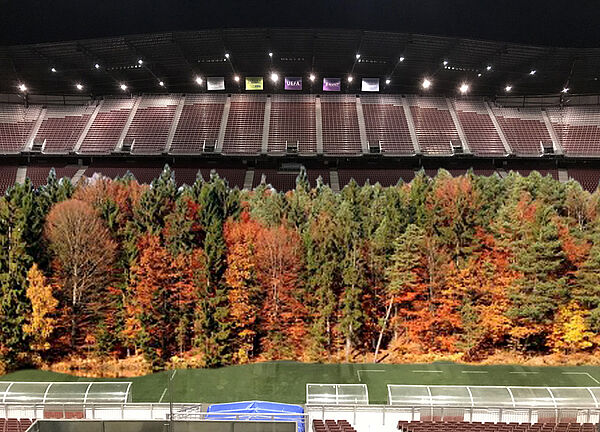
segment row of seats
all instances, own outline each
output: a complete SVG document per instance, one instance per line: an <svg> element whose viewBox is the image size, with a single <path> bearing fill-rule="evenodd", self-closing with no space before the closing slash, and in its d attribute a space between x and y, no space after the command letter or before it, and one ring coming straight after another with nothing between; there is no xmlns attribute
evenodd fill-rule
<svg viewBox="0 0 600 432"><path fill-rule="evenodd" d="M0 419L0 432L24 432L32 425L33 421L32 419Z"/></svg>
<svg viewBox="0 0 600 432"><path fill-rule="evenodd" d="M334 155L361 155L365 139L370 146L378 146L383 154L398 155L411 155L418 152L430 156L448 156L454 154L453 143L465 142L471 153L482 156L503 156L509 153L524 156L538 156L542 154L542 143L560 142L566 154L571 156L600 155L600 106L535 109L500 108L479 100L453 100L431 97L329 95L318 97L311 95L255 95L235 94L229 98L225 95L147 96L131 99L106 99L97 106L28 107L12 104L0 104L0 153L16 153L32 145L33 140L45 143L43 152L50 153L106 154L119 150L119 145L126 140L133 143L132 154L159 154L167 151L174 154L201 154L205 144L216 145L221 132L221 124L227 116L222 151L227 154L259 154L263 150L263 134L267 104L270 114L266 151L270 154L285 153L287 144L293 144L300 154L315 154L317 150L317 105L320 104L323 147L323 153ZM170 148L166 148L170 136Z"/></svg>
<svg viewBox="0 0 600 432"><path fill-rule="evenodd" d="M532 424L526 423L483 423L451 422L419 421L416 422L399 421L397 428L403 432L597 432L596 425L589 423L536 423Z"/></svg>
<svg viewBox="0 0 600 432"><path fill-rule="evenodd" d="M346 420L325 420L313 419L313 432L356 432L355 428Z"/></svg>

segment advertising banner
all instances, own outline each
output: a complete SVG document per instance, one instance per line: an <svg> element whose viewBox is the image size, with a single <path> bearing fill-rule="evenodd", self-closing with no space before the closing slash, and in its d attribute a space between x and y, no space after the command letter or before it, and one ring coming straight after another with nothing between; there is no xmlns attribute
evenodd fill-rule
<svg viewBox="0 0 600 432"><path fill-rule="evenodd" d="M361 90L364 92L378 92L379 90L379 78L363 78L362 81L362 85Z"/></svg>
<svg viewBox="0 0 600 432"><path fill-rule="evenodd" d="M246 90L254 91L259 90L263 90L263 77L246 77L245 82L245 86Z"/></svg>
<svg viewBox="0 0 600 432"><path fill-rule="evenodd" d="M225 90L225 82L224 77L207 77L207 89L208 91L212 91Z"/></svg>
<svg viewBox="0 0 600 432"><path fill-rule="evenodd" d="M341 78L324 78L323 81L323 91L340 91L341 89Z"/></svg>
<svg viewBox="0 0 600 432"><path fill-rule="evenodd" d="M302 77L285 77L284 82L284 89L287 90L302 90L302 86L303 82Z"/></svg>

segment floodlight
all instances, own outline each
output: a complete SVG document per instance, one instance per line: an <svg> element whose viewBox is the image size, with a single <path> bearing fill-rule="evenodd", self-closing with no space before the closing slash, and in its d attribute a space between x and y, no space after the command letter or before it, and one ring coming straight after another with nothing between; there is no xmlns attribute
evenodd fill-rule
<svg viewBox="0 0 600 432"><path fill-rule="evenodd" d="M311 73L309 76L310 81L313 82L316 80L316 76L315 75Z"/></svg>
<svg viewBox="0 0 600 432"><path fill-rule="evenodd" d="M486 68L487 71L490 71L492 68L491 64L490 66L489 64Z"/></svg>
<svg viewBox="0 0 600 432"><path fill-rule="evenodd" d="M466 94L469 90L470 86L468 85L470 84L464 83L463 82L459 88L460 93L462 94Z"/></svg>
<svg viewBox="0 0 600 432"><path fill-rule="evenodd" d="M164 87L165 85L166 84L162 81L159 81L159 86Z"/></svg>
<svg viewBox="0 0 600 432"><path fill-rule="evenodd" d="M97 70L98 69L100 68L100 64L99 63L95 63L94 66Z"/></svg>
<svg viewBox="0 0 600 432"><path fill-rule="evenodd" d="M55 67L52 67L51 70L52 73L56 73L57 71Z"/></svg>
<svg viewBox="0 0 600 432"><path fill-rule="evenodd" d="M564 93L566 93L570 90L568 89L570 88L567 87L563 88L561 92Z"/></svg>
<svg viewBox="0 0 600 432"><path fill-rule="evenodd" d="M203 83L203 79L199 76L198 75L195 79L195 82L199 85L201 85Z"/></svg>
<svg viewBox="0 0 600 432"><path fill-rule="evenodd" d="M353 80L353 76L351 75L347 77L347 80L350 84Z"/></svg>
<svg viewBox="0 0 600 432"><path fill-rule="evenodd" d="M26 92L27 90L27 86L25 84L21 83L18 87L21 92Z"/></svg>
<svg viewBox="0 0 600 432"><path fill-rule="evenodd" d="M405 58L404 56L400 56L399 61L402 62L406 59Z"/></svg>
<svg viewBox="0 0 600 432"><path fill-rule="evenodd" d="M358 52L355 57L357 58L355 59L359 59L361 56Z"/></svg>
<svg viewBox="0 0 600 432"><path fill-rule="evenodd" d="M120 83L120 87L122 91L126 91L128 87L126 84L122 83L121 85Z"/></svg>
<svg viewBox="0 0 600 432"><path fill-rule="evenodd" d="M446 60L444 60L443 63L444 66L447 66L448 65L448 61Z"/></svg>
<svg viewBox="0 0 600 432"><path fill-rule="evenodd" d="M505 90L506 92L510 92L512 89L512 85L507 85L505 88Z"/></svg>
<svg viewBox="0 0 600 432"><path fill-rule="evenodd" d="M429 79L425 78L421 84L423 89L429 89L431 87L432 83Z"/></svg>
<svg viewBox="0 0 600 432"><path fill-rule="evenodd" d="M480 77L483 75L480 73L478 73L477 76Z"/></svg>
<svg viewBox="0 0 600 432"><path fill-rule="evenodd" d="M144 64L143 63L143 60L142 59L138 59L137 63L140 65Z"/></svg>
<svg viewBox="0 0 600 432"><path fill-rule="evenodd" d="M385 84L388 85L391 83L391 79L387 78L385 81Z"/></svg>
<svg viewBox="0 0 600 432"><path fill-rule="evenodd" d="M225 58L228 59L230 58L230 54L229 53L225 53Z"/></svg>
<svg viewBox="0 0 600 432"><path fill-rule="evenodd" d="M269 52L268 54L270 58L271 57L272 59L273 55L273 52Z"/></svg>
<svg viewBox="0 0 600 432"><path fill-rule="evenodd" d="M273 82L277 82L279 78L278 74L273 72L270 77Z"/></svg>
<svg viewBox="0 0 600 432"><path fill-rule="evenodd" d="M234 81L237 82L239 82L240 81L240 77L237 75L234 76Z"/></svg>
<svg viewBox="0 0 600 432"><path fill-rule="evenodd" d="M79 83L77 83L76 86L77 90L79 90L79 91L83 90L83 85Z"/></svg>
<svg viewBox="0 0 600 432"><path fill-rule="evenodd" d="M537 71L536 70L532 70L528 73L533 76L534 75L535 75Z"/></svg>

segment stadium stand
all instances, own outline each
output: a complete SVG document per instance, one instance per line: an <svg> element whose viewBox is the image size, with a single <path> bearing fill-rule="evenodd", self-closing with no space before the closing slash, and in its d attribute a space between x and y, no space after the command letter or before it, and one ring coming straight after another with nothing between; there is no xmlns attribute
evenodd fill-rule
<svg viewBox="0 0 600 432"><path fill-rule="evenodd" d="M271 107L268 146L268 151L270 154L279 153L281 154L287 152L286 144L297 146L297 152L301 154L313 154L317 152L315 101L315 97L310 95L295 95L289 96L273 95Z"/></svg>
<svg viewBox="0 0 600 432"><path fill-rule="evenodd" d="M112 152L117 148L120 136L127 121L135 100L133 99L107 99L101 102L101 107L85 137L78 152L84 154L107 154Z"/></svg>
<svg viewBox="0 0 600 432"><path fill-rule="evenodd" d="M32 425L33 421L30 419L18 419L11 418L7 419L0 419L0 432L24 432Z"/></svg>
<svg viewBox="0 0 600 432"><path fill-rule="evenodd" d="M46 108L45 117L34 139L43 144L43 153L51 153L66 154L74 150L75 146L96 107L92 106L50 106Z"/></svg>
<svg viewBox="0 0 600 432"><path fill-rule="evenodd" d="M492 109L513 153L517 155L528 156L538 156L542 154L541 142L551 142L552 140L542 117L541 111L536 108L501 108L493 107Z"/></svg>
<svg viewBox="0 0 600 432"><path fill-rule="evenodd" d="M34 125L40 115L42 110L41 106L31 106L27 108L19 104L2 104L0 107L0 152L5 153L16 153L22 150L25 146Z"/></svg>
<svg viewBox="0 0 600 432"><path fill-rule="evenodd" d="M177 154L197 154L202 153L204 142L209 143L215 146L217 141L225 103L227 97L223 95L210 95L202 94L198 95L186 95L184 105L170 149L170 153Z"/></svg>
<svg viewBox="0 0 600 432"><path fill-rule="evenodd" d="M570 178L580 183L582 187L586 190L590 192L594 192L598 186L600 182L600 170L595 169L579 168L570 168L568 171Z"/></svg>
<svg viewBox="0 0 600 432"><path fill-rule="evenodd" d="M324 153L331 155L360 155L362 151L361 141L356 106L356 97L353 95L327 95L321 97L323 140Z"/></svg>
<svg viewBox="0 0 600 432"><path fill-rule="evenodd" d="M483 101L455 100L454 105L458 118L467 140L470 151L476 155L505 155L506 151L499 135L497 132Z"/></svg>
<svg viewBox="0 0 600 432"><path fill-rule="evenodd" d="M552 125L561 143L566 155L577 156L581 156L600 155L600 107L596 106L590 107L576 107L548 108L547 111Z"/></svg>
<svg viewBox="0 0 600 432"><path fill-rule="evenodd" d="M169 132L180 97L174 95L170 96L143 96L125 138L133 141L131 152L135 154L159 154L165 151Z"/></svg>
<svg viewBox="0 0 600 432"><path fill-rule="evenodd" d="M370 184L374 184L378 183L384 186L392 186L397 184L401 178L404 182L411 182L415 175L414 171L407 169L400 169L396 170L390 169L378 169L372 168L367 170L347 169L338 169L340 185L342 187L348 184L353 179L360 185L364 185L368 180Z"/></svg>
<svg viewBox="0 0 600 432"><path fill-rule="evenodd" d="M46 184L48 176L53 165L46 164L42 165L28 165L26 175L32 182L34 187L38 187ZM57 179L65 178L65 177L70 179L75 175L79 168L77 165L59 165L54 167Z"/></svg>
<svg viewBox="0 0 600 432"><path fill-rule="evenodd" d="M0 192L3 193L11 186L14 185L16 179L17 169L18 169L16 165L4 165L0 167Z"/></svg>
<svg viewBox="0 0 600 432"><path fill-rule="evenodd" d="M381 152L385 154L410 155L415 154L415 152L410 133L402 102L401 97L397 96L385 96L367 96L361 97L367 137L370 145L373 143L379 143L381 148Z"/></svg>
<svg viewBox="0 0 600 432"><path fill-rule="evenodd" d="M415 130L421 151L424 155L435 156L448 156L453 154L451 143L460 139L444 98L424 98L412 96L408 98L411 114L414 124Z"/></svg>
<svg viewBox="0 0 600 432"><path fill-rule="evenodd" d="M230 154L258 154L261 150L266 99L263 95L253 96L242 94L236 94L231 96L231 105L223 145L223 153Z"/></svg>
<svg viewBox="0 0 600 432"><path fill-rule="evenodd" d="M449 431L456 432L553 432L596 432L596 425L589 423L536 423L532 424L512 423L478 423L456 422L440 422L430 421L410 422L400 421L398 424L398 430L405 432L445 432Z"/></svg>

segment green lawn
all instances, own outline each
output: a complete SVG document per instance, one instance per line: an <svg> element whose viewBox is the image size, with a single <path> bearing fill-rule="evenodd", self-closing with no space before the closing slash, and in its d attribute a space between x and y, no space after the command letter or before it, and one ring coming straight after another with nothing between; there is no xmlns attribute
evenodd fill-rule
<svg viewBox="0 0 600 432"><path fill-rule="evenodd" d="M195 369L177 370L173 382L173 402L225 402L257 399L293 403L305 403L305 383L367 383L371 403L387 403L387 384L448 384L538 386L600 386L600 367L587 366L567 367L481 366L473 366L450 363L412 364L393 365L387 364L310 364L291 362L270 362L240 366L234 366L217 369ZM170 397L166 387L171 371L141 377L121 380L133 382L132 393L134 402L168 402ZM88 381L91 379L37 370L23 370L0 377L3 381ZM116 381L113 379L101 379L105 381Z"/></svg>

